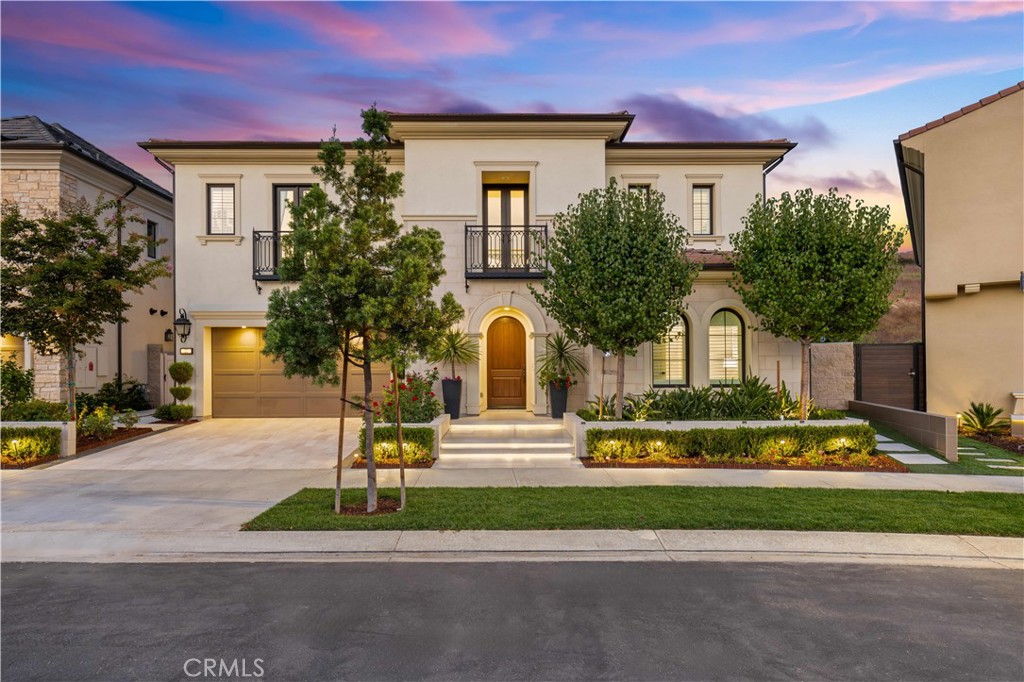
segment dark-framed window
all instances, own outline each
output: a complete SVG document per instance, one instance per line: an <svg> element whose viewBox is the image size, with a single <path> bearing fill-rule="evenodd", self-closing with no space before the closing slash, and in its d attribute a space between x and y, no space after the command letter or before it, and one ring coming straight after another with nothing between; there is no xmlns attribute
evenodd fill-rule
<svg viewBox="0 0 1024 682"><path fill-rule="evenodd" d="M157 258L157 254L158 246L157 242L158 236L157 223L147 219L146 237L147 235L147 248L146 246L147 257L153 259Z"/></svg>
<svg viewBox="0 0 1024 682"><path fill-rule="evenodd" d="M662 342L654 343L652 347L652 386L657 387L682 387L689 386L689 325L686 319L682 318L678 324L673 328Z"/></svg>
<svg viewBox="0 0 1024 682"><path fill-rule="evenodd" d="M290 204L301 205L302 199L306 192L310 189L312 185L274 185L273 189L274 203L274 221L273 228L275 232L288 232L292 231Z"/></svg>
<svg viewBox="0 0 1024 682"><path fill-rule="evenodd" d="M235 200L236 187L232 184L207 184L207 233L211 235L233 235L236 231Z"/></svg>
<svg viewBox="0 0 1024 682"><path fill-rule="evenodd" d="M714 235L713 213L714 191L714 185L693 185L692 190L693 235Z"/></svg>
<svg viewBox="0 0 1024 682"><path fill-rule="evenodd" d="M713 385L719 386L741 383L745 378L746 361L745 326L741 317L735 310L724 308L719 310L712 316L708 331L709 363L709 382Z"/></svg>
<svg viewBox="0 0 1024 682"><path fill-rule="evenodd" d="M628 190L631 194L635 193L644 196L645 199L650 196L651 188L651 183L630 183L628 186Z"/></svg>
<svg viewBox="0 0 1024 682"><path fill-rule="evenodd" d="M523 238L513 239L509 228L516 227L525 228L529 223L528 184L483 184L483 224L487 230L497 232L501 237L489 235L486 240L488 268L500 268L525 262L525 242Z"/></svg>

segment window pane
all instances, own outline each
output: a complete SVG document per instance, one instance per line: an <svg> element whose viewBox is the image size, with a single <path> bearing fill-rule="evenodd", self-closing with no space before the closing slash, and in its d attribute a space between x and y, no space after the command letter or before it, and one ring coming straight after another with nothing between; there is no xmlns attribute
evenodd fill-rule
<svg viewBox="0 0 1024 682"><path fill-rule="evenodd" d="M692 199L693 207L693 233L700 235L708 235L712 234L712 186L694 186Z"/></svg>
<svg viewBox="0 0 1024 682"><path fill-rule="evenodd" d="M281 232L289 232L292 230L291 221L291 204L296 201L296 196L297 190L292 186L287 188L278 188L277 201L277 208L278 212L276 224L276 229Z"/></svg>
<svg viewBox="0 0 1024 682"><path fill-rule="evenodd" d="M641 194L645 196L649 196L650 192L651 186L650 184L641 184L629 184L628 187L629 192L632 193Z"/></svg>
<svg viewBox="0 0 1024 682"><path fill-rule="evenodd" d="M743 354L743 333L742 322L736 314L728 310L723 310L716 313L712 318L709 329L709 375L711 384L728 384L739 383L742 379L745 362Z"/></svg>
<svg viewBox="0 0 1024 682"><path fill-rule="evenodd" d="M652 380L653 386L671 386L688 385L687 364L687 329L685 323L673 328L665 341L653 345Z"/></svg>
<svg viewBox="0 0 1024 682"><path fill-rule="evenodd" d="M510 201L510 225L518 226L527 224L526 213L526 191L521 189L514 189L509 191Z"/></svg>
<svg viewBox="0 0 1024 682"><path fill-rule="evenodd" d="M147 257L152 258L157 258L157 245L155 242L157 238L157 224L152 221L147 221Z"/></svg>
<svg viewBox="0 0 1024 682"><path fill-rule="evenodd" d="M501 197L502 193L500 189L488 189L485 194L486 208L486 226L496 226L501 225L502 216L501 205Z"/></svg>
<svg viewBox="0 0 1024 682"><path fill-rule="evenodd" d="M209 234L235 234L234 196L235 186L209 186Z"/></svg>

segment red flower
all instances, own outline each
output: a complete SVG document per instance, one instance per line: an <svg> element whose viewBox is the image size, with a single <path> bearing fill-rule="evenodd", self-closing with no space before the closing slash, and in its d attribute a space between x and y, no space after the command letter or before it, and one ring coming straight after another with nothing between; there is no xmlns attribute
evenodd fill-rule
<svg viewBox="0 0 1024 682"><path fill-rule="evenodd" d="M399 385L399 389L402 390L407 390L407 385L403 383Z"/></svg>
<svg viewBox="0 0 1024 682"><path fill-rule="evenodd" d="M435 393L431 391L428 395L431 397L435 397Z"/></svg>
<svg viewBox="0 0 1024 682"><path fill-rule="evenodd" d="M373 407L379 407L378 402L374 401L373 403Z"/></svg>
<svg viewBox="0 0 1024 682"><path fill-rule="evenodd" d="M412 397L412 401L416 401L418 400L418 396L413 395L415 396Z"/></svg>

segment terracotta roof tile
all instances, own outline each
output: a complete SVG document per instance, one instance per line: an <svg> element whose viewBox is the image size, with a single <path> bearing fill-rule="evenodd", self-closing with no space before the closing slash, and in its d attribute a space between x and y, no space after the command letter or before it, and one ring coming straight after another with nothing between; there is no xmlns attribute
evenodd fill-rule
<svg viewBox="0 0 1024 682"><path fill-rule="evenodd" d="M984 98L979 101L966 106L939 119L934 120L922 126L917 127L899 135L898 139L902 141L926 131L933 129L946 123L955 120L984 106L1016 93L1024 89L1024 80L1014 85L1006 88L993 95Z"/></svg>

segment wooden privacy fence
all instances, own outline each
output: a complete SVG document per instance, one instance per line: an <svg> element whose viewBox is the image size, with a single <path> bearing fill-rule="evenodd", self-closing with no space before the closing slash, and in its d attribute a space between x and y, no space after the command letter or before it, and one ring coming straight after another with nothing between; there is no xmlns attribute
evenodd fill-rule
<svg viewBox="0 0 1024 682"><path fill-rule="evenodd" d="M855 378L855 400L919 411L925 410L924 371L924 349L921 343L899 344L854 344Z"/></svg>

